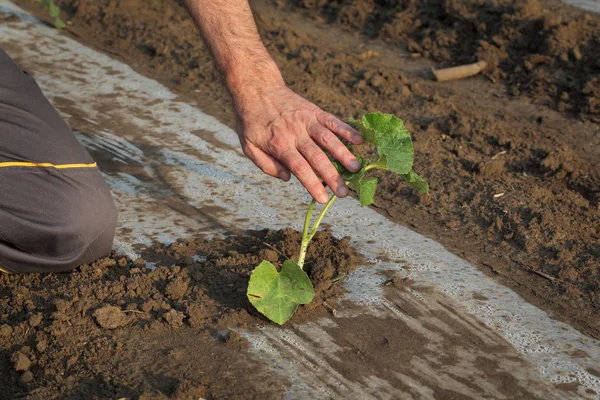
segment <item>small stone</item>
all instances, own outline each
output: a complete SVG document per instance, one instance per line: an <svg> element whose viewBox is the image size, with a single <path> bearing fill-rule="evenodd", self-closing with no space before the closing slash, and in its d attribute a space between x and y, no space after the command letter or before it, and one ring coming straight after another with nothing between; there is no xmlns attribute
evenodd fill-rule
<svg viewBox="0 0 600 400"><path fill-rule="evenodd" d="M14 369L17 371L21 372L26 371L29 369L31 365L31 361L26 355L21 352L14 352L11 358L12 363L13 361Z"/></svg>
<svg viewBox="0 0 600 400"><path fill-rule="evenodd" d="M582 58L582 54L579 48L580 47L576 47L572 49L572 54L575 60L580 61Z"/></svg>

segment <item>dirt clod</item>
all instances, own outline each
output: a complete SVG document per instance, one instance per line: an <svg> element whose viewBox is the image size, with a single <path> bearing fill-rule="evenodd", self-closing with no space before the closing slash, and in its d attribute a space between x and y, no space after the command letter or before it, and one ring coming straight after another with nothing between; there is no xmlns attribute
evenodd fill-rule
<svg viewBox="0 0 600 400"><path fill-rule="evenodd" d="M109 329L115 329L127 325L129 322L129 318L124 314L120 308L111 305L107 305L95 311L94 314L96 321L102 328Z"/></svg>
<svg viewBox="0 0 600 400"><path fill-rule="evenodd" d="M21 372L29 370L29 369L31 365L31 361L26 355L19 351L12 354L11 360L13 364L15 370Z"/></svg>
<svg viewBox="0 0 600 400"><path fill-rule="evenodd" d="M43 314L41 313L36 313L30 317L28 322L30 327L36 327L40 325L43 319Z"/></svg>
<svg viewBox="0 0 600 400"><path fill-rule="evenodd" d="M23 385L27 385L33 382L34 380L34 376L32 372L30 371L24 371L20 378L20 383Z"/></svg>
<svg viewBox="0 0 600 400"><path fill-rule="evenodd" d="M0 325L0 337L9 337L13 332L13 328L10 326L6 324L2 324L4 325Z"/></svg>
<svg viewBox="0 0 600 400"><path fill-rule="evenodd" d="M173 281L168 284L165 291L168 297L175 300L183 297L188 288L189 282L181 277L176 277Z"/></svg>
<svg viewBox="0 0 600 400"><path fill-rule="evenodd" d="M185 317L185 313L177 311L173 309L163 315L163 317L168 324L173 327L176 328L183 326L183 321Z"/></svg>
<svg viewBox="0 0 600 400"><path fill-rule="evenodd" d="M504 170L504 162L501 160L493 160L483 164L480 168L480 173L485 176L492 178L501 176Z"/></svg>

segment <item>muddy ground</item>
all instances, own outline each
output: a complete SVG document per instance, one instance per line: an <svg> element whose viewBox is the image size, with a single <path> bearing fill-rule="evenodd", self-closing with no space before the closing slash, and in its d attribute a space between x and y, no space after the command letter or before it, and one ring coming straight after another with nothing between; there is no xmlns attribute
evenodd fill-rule
<svg viewBox="0 0 600 400"><path fill-rule="evenodd" d="M263 258L279 264L299 251L300 235L296 230L247 232L243 235L214 240L200 238L176 242L168 246L158 244L143 251L145 258L134 261L115 255L67 274L45 275L0 275L0 398L60 399L69 398L101 399L126 397L152 399L168 398L185 399L198 398L219 399L246 398L281 399L290 383L256 362L246 350L249 344L235 329L252 331L263 318L250 307L245 294L249 273ZM334 311L335 300L344 292L338 279L364 263L349 245L347 239L337 240L328 232L319 232L308 250L306 267L315 287L315 301L299 310L292 319L296 322L312 319Z"/></svg>
<svg viewBox="0 0 600 400"><path fill-rule="evenodd" d="M416 195L393 177L382 175L375 206L388 217L431 237L515 289L528 300L595 337L600 337L600 128L598 124L598 77L600 58L600 17L564 6L536 1L384 1L362 0L330 2L316 0L290 1L252 1L262 36L292 88L343 118L377 110L402 116L414 136L416 151L415 169L431 183L430 196ZM234 121L229 98L191 20L177 1L152 2L151 7L138 0L115 1L58 0L69 26L65 32L130 64L139 71L161 81L233 127ZM429 67L473 61L484 57L492 66L483 77L442 84L432 81ZM24 0L20 4L32 9L32 3Z"/></svg>

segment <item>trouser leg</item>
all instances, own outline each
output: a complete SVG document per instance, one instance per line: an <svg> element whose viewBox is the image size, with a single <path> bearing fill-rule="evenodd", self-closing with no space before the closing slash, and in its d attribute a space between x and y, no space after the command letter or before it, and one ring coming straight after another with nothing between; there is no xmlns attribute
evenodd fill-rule
<svg viewBox="0 0 600 400"><path fill-rule="evenodd" d="M26 74L0 48L0 268L9 272L57 272L72 269L83 263L88 263L107 254L111 248L116 226L117 213L107 185L103 179L92 158L77 140L70 129L42 93L32 77Z"/></svg>

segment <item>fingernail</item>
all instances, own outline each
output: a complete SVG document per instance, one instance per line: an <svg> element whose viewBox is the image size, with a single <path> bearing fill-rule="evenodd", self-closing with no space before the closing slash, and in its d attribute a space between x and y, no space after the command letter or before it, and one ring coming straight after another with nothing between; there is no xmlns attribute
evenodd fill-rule
<svg viewBox="0 0 600 400"><path fill-rule="evenodd" d="M354 160L350 162L350 170L355 171L359 170L361 168L361 164L358 160Z"/></svg>
<svg viewBox="0 0 600 400"><path fill-rule="evenodd" d="M282 181L287 182L290 178L289 174L288 174L285 172L279 172L278 176Z"/></svg>
<svg viewBox="0 0 600 400"><path fill-rule="evenodd" d="M349 193L349 189L346 187L348 186L343 186L338 189L337 194L338 197L346 197Z"/></svg>
<svg viewBox="0 0 600 400"><path fill-rule="evenodd" d="M363 139L361 135L357 134L355 135L353 135L352 138L354 141L362 141L362 139Z"/></svg>
<svg viewBox="0 0 600 400"><path fill-rule="evenodd" d="M326 204L329 199L329 196L326 194L324 193L318 196L320 198L317 201L322 204Z"/></svg>

